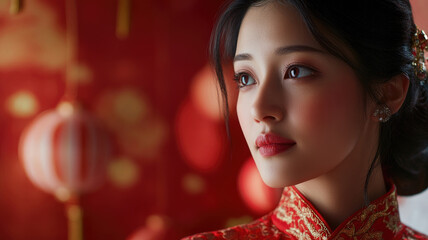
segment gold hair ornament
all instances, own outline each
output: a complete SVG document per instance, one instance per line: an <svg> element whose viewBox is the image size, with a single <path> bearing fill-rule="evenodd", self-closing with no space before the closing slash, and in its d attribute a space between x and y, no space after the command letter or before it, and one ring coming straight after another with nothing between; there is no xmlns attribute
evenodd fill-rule
<svg viewBox="0 0 428 240"><path fill-rule="evenodd" d="M413 66L415 70L415 74L417 77L419 81L420 85L422 85L426 84L428 76L427 77L427 72L425 54L424 56L425 51L428 51L428 38L424 31L419 29L417 29L417 30L413 36L412 41L413 42L412 47L412 51L414 58L412 65Z"/></svg>

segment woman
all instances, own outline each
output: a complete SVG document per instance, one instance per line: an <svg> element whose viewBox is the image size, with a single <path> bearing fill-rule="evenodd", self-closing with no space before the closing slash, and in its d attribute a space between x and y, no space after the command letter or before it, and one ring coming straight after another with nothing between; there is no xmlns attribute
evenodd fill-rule
<svg viewBox="0 0 428 240"><path fill-rule="evenodd" d="M232 63L239 90L237 114L245 138L263 180L269 186L279 188L285 187L279 205L274 211L251 223L213 232L199 234L185 239L428 239L428 237L411 229L400 222L396 194L408 195L420 192L427 188L428 134L428 100L424 52L427 48L425 36L414 24L409 0L320 1L308 0L237 0L230 3L219 19L212 38L211 51L223 96L228 102L222 66Z"/></svg>

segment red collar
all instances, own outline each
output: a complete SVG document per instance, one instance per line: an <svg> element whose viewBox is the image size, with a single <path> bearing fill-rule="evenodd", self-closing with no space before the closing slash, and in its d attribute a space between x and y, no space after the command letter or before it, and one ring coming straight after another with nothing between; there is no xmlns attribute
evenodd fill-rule
<svg viewBox="0 0 428 240"><path fill-rule="evenodd" d="M390 190L384 195L358 211L348 218L332 232L330 228L324 219L309 201L294 187L288 187L284 189L279 205L274 211L272 216L272 220L276 227L285 233L294 236L298 239L320 239L324 240L331 239L392 239L396 233L400 231L402 227L399 217L396 188L392 183Z"/></svg>

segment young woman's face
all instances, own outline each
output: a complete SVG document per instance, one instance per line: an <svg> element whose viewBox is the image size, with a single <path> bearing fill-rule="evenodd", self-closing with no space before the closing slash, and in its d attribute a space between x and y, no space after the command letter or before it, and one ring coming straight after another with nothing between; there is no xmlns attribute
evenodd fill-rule
<svg viewBox="0 0 428 240"><path fill-rule="evenodd" d="M330 171L355 152L355 147L365 130L368 119L365 114L364 96L362 88L353 70L347 64L326 52L312 36L295 8L289 4L272 1L261 6L251 7L245 15L239 33L234 64L235 78L240 86L237 107L238 118L247 143L261 175L266 184L272 187L281 187L297 184L322 175Z"/></svg>

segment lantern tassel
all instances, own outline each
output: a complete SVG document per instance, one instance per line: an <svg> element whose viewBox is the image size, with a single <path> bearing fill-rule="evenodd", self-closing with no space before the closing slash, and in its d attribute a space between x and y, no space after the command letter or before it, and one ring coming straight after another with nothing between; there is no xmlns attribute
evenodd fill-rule
<svg viewBox="0 0 428 240"><path fill-rule="evenodd" d="M130 0L119 0L118 3L117 15L116 32L116 36L120 39L124 39L128 37L130 28L130 11L131 5Z"/></svg>
<svg viewBox="0 0 428 240"><path fill-rule="evenodd" d="M11 0L10 9L9 8L10 12L10 13L15 15L21 12L22 10L23 4L23 0Z"/></svg>
<svg viewBox="0 0 428 240"><path fill-rule="evenodd" d="M83 220L82 222L83 213L82 209L79 204L79 203L75 197L75 201L70 201L66 206L66 213L68 220L68 239L71 240L83 240Z"/></svg>
<svg viewBox="0 0 428 240"><path fill-rule="evenodd" d="M65 99L73 103L76 101L78 93L77 85L79 79L76 79L77 77L75 73L77 64L78 52L78 28L77 9L77 5L76 0L66 0L66 62L66 81L65 94L64 99Z"/></svg>

